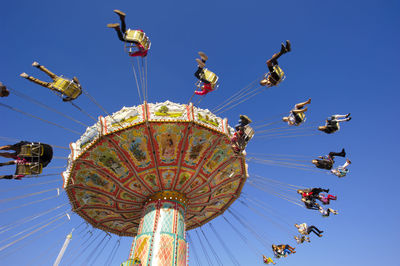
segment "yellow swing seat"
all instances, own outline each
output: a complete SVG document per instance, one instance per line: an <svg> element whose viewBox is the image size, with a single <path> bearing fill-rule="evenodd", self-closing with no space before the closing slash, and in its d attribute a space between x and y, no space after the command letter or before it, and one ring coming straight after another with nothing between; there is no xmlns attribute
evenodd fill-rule
<svg viewBox="0 0 400 266"><path fill-rule="evenodd" d="M305 122L306 118L305 114L303 113L305 112L301 112L299 113L296 114L301 118L302 123L303 122Z"/></svg>
<svg viewBox="0 0 400 266"><path fill-rule="evenodd" d="M210 83L212 88L216 87L218 82L219 78L216 74L206 68L205 67L200 75L201 78L206 80Z"/></svg>
<svg viewBox="0 0 400 266"><path fill-rule="evenodd" d="M73 80L68 79L61 76L56 78L52 85L52 89L53 89L70 98L75 99L82 93L82 90L80 85L75 83Z"/></svg>
<svg viewBox="0 0 400 266"><path fill-rule="evenodd" d="M43 167L41 163L35 162L33 163L31 163L17 164L16 171L16 175L38 175L42 173Z"/></svg>
<svg viewBox="0 0 400 266"><path fill-rule="evenodd" d="M125 40L128 42L133 42L141 45L144 49L145 50L149 50L151 45L150 39L146 36L145 32L138 30L134 30L128 29L125 34ZM134 46L133 44L133 46L128 43L126 44L128 48L133 48Z"/></svg>
<svg viewBox="0 0 400 266"><path fill-rule="evenodd" d="M21 147L21 150L19 154L18 153L18 157L39 157L43 155L44 151L44 149L42 145L38 143L35 144L33 143L29 144L26 144Z"/></svg>
<svg viewBox="0 0 400 266"><path fill-rule="evenodd" d="M278 66L280 65L274 65L273 68L275 73L279 76L279 80L275 80L271 75L271 73L272 72L268 72L265 76L265 80L269 80L267 79L271 76L271 80L272 79L277 82L276 83L275 85L270 85L272 86L276 86L282 82L285 78L286 77L284 71Z"/></svg>

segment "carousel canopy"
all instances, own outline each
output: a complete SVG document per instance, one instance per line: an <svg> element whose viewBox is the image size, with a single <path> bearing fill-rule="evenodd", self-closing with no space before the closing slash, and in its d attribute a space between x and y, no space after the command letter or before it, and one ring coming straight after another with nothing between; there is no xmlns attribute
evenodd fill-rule
<svg viewBox="0 0 400 266"><path fill-rule="evenodd" d="M79 140L71 144L71 152L67 169L63 174L64 184L74 211L95 227L122 236L136 236L145 203L161 195L182 202L186 207L186 230L198 227L220 215L230 206L239 195L247 177L247 171L244 156L235 154L231 146L230 139L233 129L227 124L227 120L219 118L207 110L202 110L191 105L182 105L167 101L163 103L151 104L146 103L134 107L124 108L110 116L100 117L98 122L87 130Z"/></svg>

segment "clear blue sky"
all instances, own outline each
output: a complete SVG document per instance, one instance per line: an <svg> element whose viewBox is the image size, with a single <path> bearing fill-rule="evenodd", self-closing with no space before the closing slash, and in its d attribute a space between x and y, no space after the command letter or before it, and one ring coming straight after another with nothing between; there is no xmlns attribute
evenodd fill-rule
<svg viewBox="0 0 400 266"><path fill-rule="evenodd" d="M0 11L0 81L90 125L94 122L59 99L52 93L19 77L22 71L42 79L48 78L30 65L35 60L56 72L69 77L77 76L86 90L110 112L140 103L137 93L130 62L113 30L106 28L107 23L118 22L118 18L111 10L120 9L127 13L127 25L133 28L140 27L151 37L152 47L148 59L149 102L169 100L181 103L187 102L194 88L195 57L200 49L209 55L208 67L220 75L220 88L206 97L199 105L203 108L212 108L266 71L265 61L278 50L281 42L287 39L292 41L293 51L281 58L280 63L288 77L278 88L273 88L223 114L233 126L240 113L247 113L255 122L267 119L276 120L297 102L312 98L305 126L323 120L331 114L352 112L353 121L342 125L342 130L336 134L266 140L255 138L248 146L247 153L303 155L310 160L319 155L345 148L352 163L348 177L340 180L324 173L249 163L250 175L260 175L287 183L309 187L329 187L339 198L331 206L340 211L339 215L324 220L318 213L301 208L281 199L246 186L243 191L251 197L264 201L279 211L283 221L304 222L318 226L325 231L323 239L313 238L311 243L298 246L297 253L279 261L280 265L398 265L397 252L399 216L397 200L399 181L397 170L398 143L397 102L400 97L398 75L400 71L399 2L394 0L378 1L208 1L52 1L5 1ZM34 242L35 235L0 253L0 265L51 265L68 232L83 220L74 214L72 220ZM65 146L77 139L77 135L0 107L2 130L1 136ZM1 210L54 195L51 191L34 197L0 204L1 226L66 203L65 194L55 199L7 212ZM1 182L1 200L62 185L60 176L50 176L31 180ZM261 259L219 217L213 224L242 265L261 265ZM259 217L236 202L231 208L242 213L258 232L274 242L295 244L291 235ZM12 95L0 101L83 133L85 128ZM128 258L131 239L124 238L116 254L114 266ZM105 115L83 95L75 102L94 116ZM206 225L205 230L225 265L232 264ZM75 233L69 251L81 253L84 233ZM50 169L66 165L65 160L55 159L43 173L58 173L63 169ZM89 265L87 258L95 246L97 241L75 261L76 265ZM113 238L95 263L106 260L117 238ZM30 226L25 226L0 235L1 245L11 242L4 239ZM265 250L247 230L232 221L260 250ZM61 181L37 187L22 188L27 185L54 180ZM203 254L196 235L192 234L196 252ZM55 157L68 156L68 150L55 149ZM46 222L55 212L31 223ZM190 250L190 265L197 265ZM202 266L208 262L201 257ZM0 139L0 145L9 143Z"/></svg>

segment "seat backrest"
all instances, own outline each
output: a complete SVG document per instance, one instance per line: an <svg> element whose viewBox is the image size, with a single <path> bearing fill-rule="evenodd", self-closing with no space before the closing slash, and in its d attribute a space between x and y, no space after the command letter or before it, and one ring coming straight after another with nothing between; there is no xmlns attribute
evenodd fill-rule
<svg viewBox="0 0 400 266"><path fill-rule="evenodd" d="M150 49L151 44L150 40L143 31L138 30L134 30L128 29L125 34L125 40L129 42L133 42L138 43L143 46L144 49L146 50Z"/></svg>
<svg viewBox="0 0 400 266"><path fill-rule="evenodd" d="M16 173L16 175L37 175L42 173L42 171L43 167L41 163L35 162L33 163L31 163L17 164Z"/></svg>
<svg viewBox="0 0 400 266"><path fill-rule="evenodd" d="M29 144L26 144L21 147L21 150L19 154L17 155L20 157L39 157L43 155L44 151L43 146L39 143L33 143Z"/></svg>
<svg viewBox="0 0 400 266"><path fill-rule="evenodd" d="M274 67L273 65L274 71L279 77L281 82L285 77L284 71L278 66L280 65L275 65Z"/></svg>
<svg viewBox="0 0 400 266"><path fill-rule="evenodd" d="M253 137L255 133L254 129L251 126L247 125L244 128L244 133L247 139L250 140L252 137L253 139Z"/></svg>
<svg viewBox="0 0 400 266"><path fill-rule="evenodd" d="M214 87L217 83L219 78L216 74L205 68L204 67L202 74L203 74L203 78L209 82L211 83L212 87Z"/></svg>
<svg viewBox="0 0 400 266"><path fill-rule="evenodd" d="M76 84L77 83L72 82L62 93L67 96L73 99L76 99L80 94L81 96L82 90L81 86Z"/></svg>
<svg viewBox="0 0 400 266"><path fill-rule="evenodd" d="M63 77L58 77L54 82L52 87L62 94L67 96L73 99L76 99L82 92L81 86L77 84L71 80L67 78Z"/></svg>

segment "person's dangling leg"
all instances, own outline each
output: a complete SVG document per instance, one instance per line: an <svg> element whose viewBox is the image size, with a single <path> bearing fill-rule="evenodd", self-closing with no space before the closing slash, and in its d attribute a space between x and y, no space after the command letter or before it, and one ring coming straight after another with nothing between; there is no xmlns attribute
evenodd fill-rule
<svg viewBox="0 0 400 266"><path fill-rule="evenodd" d="M13 147L13 145L7 145L3 146L0 146L0 150L14 150Z"/></svg>
<svg viewBox="0 0 400 266"><path fill-rule="evenodd" d="M346 155L345 149L343 148L341 152L338 153L334 152L329 152L329 155L328 156L333 159L335 156L345 157Z"/></svg>
<svg viewBox="0 0 400 266"><path fill-rule="evenodd" d="M296 114L303 113L307 111L309 109L306 107L303 109L293 109L292 112Z"/></svg>
<svg viewBox="0 0 400 266"><path fill-rule="evenodd" d="M351 120L351 117L347 117L349 118L341 119L337 119L334 121L339 122L346 122Z"/></svg>
<svg viewBox="0 0 400 266"><path fill-rule="evenodd" d="M306 105L311 103L311 98L306 101L301 103L296 104L294 110L292 111L300 110L298 111L304 112L308 109L307 108L303 109L302 108Z"/></svg>
<svg viewBox="0 0 400 266"><path fill-rule="evenodd" d="M331 117L333 121L340 122L349 121L351 120L350 113L349 114L343 115L332 115L332 117ZM342 118L344 119L339 119Z"/></svg>
<svg viewBox="0 0 400 266"><path fill-rule="evenodd" d="M35 83L44 87L49 88L51 87L51 83L42 81L33 77L28 75L29 74L23 73L21 74L20 75L20 76L29 80Z"/></svg>
<svg viewBox="0 0 400 266"><path fill-rule="evenodd" d="M54 80L59 76L56 75L45 67L41 65L37 62L33 62L32 65L33 66L39 69L45 73L51 78Z"/></svg>
<svg viewBox="0 0 400 266"><path fill-rule="evenodd" d="M112 24L107 24L107 27L110 28L114 28L117 34L118 38L120 41L125 42L125 40L122 32L121 31L119 23L114 23Z"/></svg>
<svg viewBox="0 0 400 266"><path fill-rule="evenodd" d="M338 115L333 115L331 116L332 120L335 120L341 118L346 118L346 115L342 115L336 114Z"/></svg>
<svg viewBox="0 0 400 266"><path fill-rule="evenodd" d="M14 177L14 175L2 175L1 177L0 175L0 179L13 179Z"/></svg>
<svg viewBox="0 0 400 266"><path fill-rule="evenodd" d="M0 167L3 166L16 164L17 163L16 160L11 160L13 161L3 162L5 163L0 163Z"/></svg>
<svg viewBox="0 0 400 266"><path fill-rule="evenodd" d="M320 234L324 232L320 230L314 226L309 226L307 229L307 233L310 234L312 232L317 235L320 236L322 235Z"/></svg>
<svg viewBox="0 0 400 266"><path fill-rule="evenodd" d="M289 245L287 245L287 247L292 253L296 253L295 248L294 248Z"/></svg>
<svg viewBox="0 0 400 266"><path fill-rule="evenodd" d="M17 154L15 153L0 153L0 156L5 158L16 159L17 159Z"/></svg>
<svg viewBox="0 0 400 266"><path fill-rule="evenodd" d="M194 74L194 75L198 80L202 80L201 79L200 73L201 74L203 70L203 68L199 66L197 70Z"/></svg>
<svg viewBox="0 0 400 266"><path fill-rule="evenodd" d="M329 200L337 200L337 196L336 196L329 194L327 196L328 201Z"/></svg>
<svg viewBox="0 0 400 266"><path fill-rule="evenodd" d="M346 159L346 161L341 167L342 169L346 169L351 163L352 162L348 159Z"/></svg>
<svg viewBox="0 0 400 266"><path fill-rule="evenodd" d="M121 23L121 27L122 33L125 33L126 31L126 27L125 18L126 14L123 12L119 10L114 10L115 13L119 16Z"/></svg>
<svg viewBox="0 0 400 266"><path fill-rule="evenodd" d="M269 68L275 66L273 65L278 65L278 61L279 57L288 52L291 50L291 46L289 41L287 39L286 44L286 48L285 46L282 42L281 46L281 50L277 53L274 54L267 62L268 69ZM270 70L272 73L271 69Z"/></svg>

